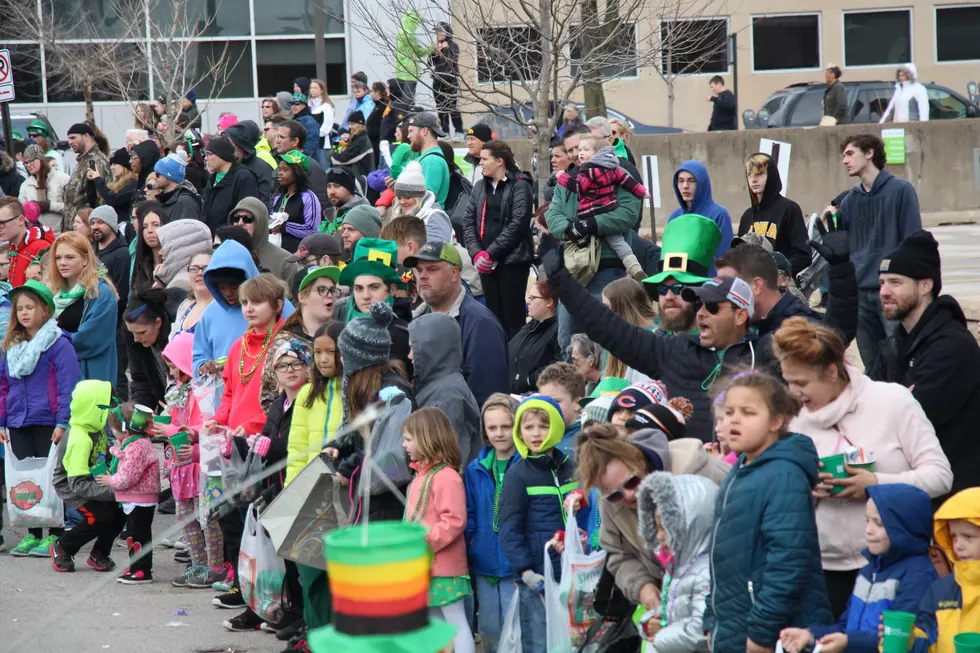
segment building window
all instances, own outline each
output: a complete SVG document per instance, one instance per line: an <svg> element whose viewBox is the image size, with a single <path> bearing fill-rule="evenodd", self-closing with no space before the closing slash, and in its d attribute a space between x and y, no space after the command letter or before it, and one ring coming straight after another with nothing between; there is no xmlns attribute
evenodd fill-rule
<svg viewBox="0 0 980 653"><path fill-rule="evenodd" d="M73 34L63 34L63 38L135 38L145 34L144 15L142 9L125 14L127 20L123 20L110 2L69 0L46 0L41 4L45 16L56 16L57 26L73 26Z"/></svg>
<svg viewBox="0 0 980 653"><path fill-rule="evenodd" d="M477 77L479 83L499 83L511 81L531 81L541 76L541 59L540 36L534 28L527 26L515 26L513 27L489 28L477 30Z"/></svg>
<svg viewBox="0 0 980 653"><path fill-rule="evenodd" d="M728 35L728 19L696 19L663 21L660 28L661 46L661 71L665 75L716 74L729 72Z"/></svg>
<svg viewBox="0 0 980 653"><path fill-rule="evenodd" d="M57 54L50 49L45 50L46 64L48 102L84 102L84 89L78 78L84 75L91 75L93 101L118 101L126 99L147 100L149 96L148 70L139 64L145 61L145 51L135 43L122 43L118 47L95 54L93 47L87 44L57 44ZM104 66L104 57L115 56L120 63L114 75L103 75L96 70ZM72 63L59 64L58 59L71 60Z"/></svg>
<svg viewBox="0 0 980 653"><path fill-rule="evenodd" d="M616 34L612 35L607 39L598 34L594 37L598 40L607 40L610 45L608 54L595 54L591 60L597 63L602 63L600 76L604 79L609 79L637 76L637 50L636 25L631 23L619 26ZM569 56L570 74L574 76L579 74L582 56L582 42L583 36L579 36L570 48ZM573 29L578 30L577 24Z"/></svg>
<svg viewBox="0 0 980 653"><path fill-rule="evenodd" d="M257 35L276 35L311 34L315 33L314 7L315 3L309 0L258 0L254 3L255 21L255 31ZM343 0L322 0L324 11L324 34L344 34L344 13ZM341 74L346 77L346 70Z"/></svg>
<svg viewBox="0 0 980 653"><path fill-rule="evenodd" d="M752 24L753 70L757 72L764 71L806 69L817 69L821 68L820 35L820 14L796 15L765 16L754 18Z"/></svg>
<svg viewBox="0 0 980 653"><path fill-rule="evenodd" d="M910 10L888 10L890 11L852 12L844 13L844 66L863 66L896 65L912 61L911 14Z"/></svg>
<svg viewBox="0 0 980 653"><path fill-rule="evenodd" d="M292 89L292 81L299 77L316 78L316 69L314 40L276 40L274 41L258 41L256 45L258 89L259 96L273 96L279 91ZM326 78L328 94L343 95L347 93L346 54L343 39L325 39L326 59Z"/></svg>
<svg viewBox="0 0 980 653"><path fill-rule="evenodd" d="M937 61L942 62L973 61L980 60L980 41L977 36L980 31L980 6L959 6L955 7L936 7L936 27Z"/></svg>
<svg viewBox="0 0 980 653"><path fill-rule="evenodd" d="M200 36L219 37L246 36L250 35L249 13L236 2L208 0L183 0L179 5L182 10L178 16L174 16L175 5L165 1L152 5L150 38L163 38L169 36L176 20L176 36ZM276 5L282 4L282 0L277 0Z"/></svg>
<svg viewBox="0 0 980 653"><path fill-rule="evenodd" d="M15 72L14 79L14 86L16 98L15 102L41 102L43 98L40 52L40 45L17 44L6 46L10 51L12 68Z"/></svg>

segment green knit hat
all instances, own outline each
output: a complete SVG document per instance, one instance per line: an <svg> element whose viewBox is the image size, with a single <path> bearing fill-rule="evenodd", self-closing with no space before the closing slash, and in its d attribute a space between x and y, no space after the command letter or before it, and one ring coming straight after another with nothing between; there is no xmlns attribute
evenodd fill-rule
<svg viewBox="0 0 980 653"><path fill-rule="evenodd" d="M721 231L717 224L709 218L695 214L686 214L669 221L664 231L661 249L661 259L658 266L658 273L644 280L644 283L658 284L670 277L681 283L688 284L700 284L706 281L722 236Z"/></svg>
<svg viewBox="0 0 980 653"><path fill-rule="evenodd" d="M11 305L15 305L17 295L29 291L47 304L52 312L56 311L53 295L51 291L46 284L36 280L28 280L22 285L11 289L9 293L9 297Z"/></svg>
<svg viewBox="0 0 980 653"><path fill-rule="evenodd" d="M357 277L363 275L372 275L380 277L387 284L396 284L400 282L400 276L396 269L397 261L397 243L393 241L375 238L361 238L356 244L353 259L340 273L339 284L345 286L351 286Z"/></svg>

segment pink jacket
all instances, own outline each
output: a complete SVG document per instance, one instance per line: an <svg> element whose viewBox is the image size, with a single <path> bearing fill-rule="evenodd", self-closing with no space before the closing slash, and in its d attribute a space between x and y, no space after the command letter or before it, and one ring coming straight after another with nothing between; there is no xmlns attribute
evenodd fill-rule
<svg viewBox="0 0 980 653"><path fill-rule="evenodd" d="M450 467L443 467L433 478L427 506L419 521L429 528L427 541L434 556L431 572L432 577L454 577L468 574L468 569L464 534L467 516L465 501L465 491L461 477L457 471ZM425 498L420 496L424 475L432 467L422 467L420 463L411 463L411 467L417 472L408 489L406 520L411 516L419 503L425 504Z"/></svg>
<svg viewBox="0 0 980 653"><path fill-rule="evenodd" d="M165 468L169 473L171 486L175 500L182 501L194 500L198 497L200 482L199 449L195 443L192 460L188 462L179 460L174 449L168 443L165 447ZM203 421L196 397L191 390L184 407L168 406L167 410L172 422L166 434L170 437L182 429L190 429L196 432L200 431ZM193 376L192 350L193 334L188 332L182 332L169 342L162 352L162 356L173 364L186 375Z"/></svg>
<svg viewBox="0 0 980 653"><path fill-rule="evenodd" d="M116 500L122 503L158 503L161 488L160 479L159 460L149 437L141 437L120 450L120 444L114 445L109 452L120 460L116 473L110 476L109 485L114 491Z"/></svg>
<svg viewBox="0 0 980 653"><path fill-rule="evenodd" d="M918 487L934 498L949 491L952 484L952 474L948 460L940 446L933 427L919 404L908 389L900 385L873 381L856 368L847 366L851 381L840 396L828 405L814 412L805 407L790 425L790 430L809 436L813 440L820 458L833 455L848 446L846 440L875 455L875 476L880 484L904 483ZM860 551L865 548L865 501L829 498L818 501L816 513L823 568L838 571L859 569L867 563Z"/></svg>

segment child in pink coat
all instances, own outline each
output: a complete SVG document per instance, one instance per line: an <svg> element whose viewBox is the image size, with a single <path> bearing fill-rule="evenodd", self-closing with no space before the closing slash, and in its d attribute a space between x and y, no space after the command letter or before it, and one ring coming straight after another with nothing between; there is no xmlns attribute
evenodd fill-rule
<svg viewBox="0 0 980 653"><path fill-rule="evenodd" d="M474 643L464 608L463 598L471 592L464 533L466 525L465 491L459 469L461 463L459 443L447 416L439 408L424 408L411 414L405 421L403 427L403 447L411 460L410 466L417 472L407 491L407 502L404 520L410 522L420 522L428 527L427 542L434 555L432 563L429 602L430 611L456 627L455 649L456 653L475 653Z"/></svg>
<svg viewBox="0 0 980 653"><path fill-rule="evenodd" d="M177 448L168 443L165 447L165 467L169 475L178 518L186 522L183 530L190 554L192 564L183 573L172 581L172 586L200 589L210 589L213 583L223 581L227 575L223 560L223 537L216 518L209 515L204 529L197 518L200 481L199 451L197 440L203 418L191 386L193 371L193 333L181 332L163 349L162 356L168 366L173 383L167 391L165 401L171 421L167 434L170 438L180 432L188 433L188 443Z"/></svg>

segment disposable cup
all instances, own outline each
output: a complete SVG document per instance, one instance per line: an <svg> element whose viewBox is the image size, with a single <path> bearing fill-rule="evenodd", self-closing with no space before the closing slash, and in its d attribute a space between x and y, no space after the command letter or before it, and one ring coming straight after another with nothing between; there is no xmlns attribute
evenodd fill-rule
<svg viewBox="0 0 980 653"><path fill-rule="evenodd" d="M170 436L169 440L174 449L179 449L181 446L189 444L189 437L188 433L184 431L180 431L171 436Z"/></svg>
<svg viewBox="0 0 980 653"><path fill-rule="evenodd" d="M954 636L953 640L956 653L980 653L980 633L961 633Z"/></svg>
<svg viewBox="0 0 980 653"><path fill-rule="evenodd" d="M157 415L152 418L154 422L166 425L170 425L172 421L171 416L166 414L161 415Z"/></svg>
<svg viewBox="0 0 980 653"><path fill-rule="evenodd" d="M152 413L153 412L150 408L136 403L133 407L133 413L130 422L131 430L135 432L142 432L151 419Z"/></svg>
<svg viewBox="0 0 980 653"><path fill-rule="evenodd" d="M823 465L821 472L830 473L834 479L844 479L849 477L845 469L845 454L835 454L835 455L824 457L819 460ZM840 486L834 486L829 493L833 495L844 491L844 488Z"/></svg>
<svg viewBox="0 0 980 653"><path fill-rule="evenodd" d="M875 468L875 461L871 461L866 463L850 463L849 466L855 469L868 470L866 471L874 472Z"/></svg>
<svg viewBox="0 0 980 653"><path fill-rule="evenodd" d="M882 653L907 653L911 647L915 618L915 614L899 611L883 611L884 634L882 648Z"/></svg>
<svg viewBox="0 0 980 653"><path fill-rule="evenodd" d="M90 472L93 477L101 476L102 475L106 475L108 472L105 462L100 460L100 461L90 468Z"/></svg>

